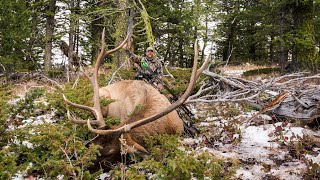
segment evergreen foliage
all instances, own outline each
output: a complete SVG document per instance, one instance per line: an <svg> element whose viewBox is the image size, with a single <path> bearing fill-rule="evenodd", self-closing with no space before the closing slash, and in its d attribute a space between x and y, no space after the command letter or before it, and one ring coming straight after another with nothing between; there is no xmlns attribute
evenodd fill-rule
<svg viewBox="0 0 320 180"><path fill-rule="evenodd" d="M320 63L320 31L320 0L278 0L274 1L202 0L187 1L181 0L136 0L125 3L126 7L119 8L118 1L102 0L0 0L0 76L1 80L16 72L45 72L49 77L60 78L65 77L66 55L59 56L58 43L68 38L69 48L79 56L84 64L91 64L95 59L99 51L102 29L106 28L106 41L108 49L114 48L126 32L117 28L126 23L118 21L128 18L129 12L137 12L134 17L133 47L136 54L143 54L147 46L154 46L157 51L157 56L168 62L170 66L178 66L183 68L169 68L175 79L162 79L172 88L175 94L180 94L185 90L190 77L190 69L186 69L192 66L194 39L200 39L201 44L199 54L202 61L205 54L214 53L216 59L234 64L240 64L247 61L256 63L279 64L281 68L263 69L248 71L243 75L249 75L282 71L286 69L297 71L303 70L318 71ZM99 153L100 147L86 143L93 135L89 133L86 127L75 125L67 120L66 107L83 119L94 119L92 114L81 110L66 106L61 96L62 92L73 102L92 106L92 88L87 80L80 79L77 86L74 90L71 84L67 84L65 90L49 91L37 88L33 89L22 98L13 97L12 88L9 84L0 86L0 179L11 179L18 174L38 176L47 179L61 177L65 179L94 179L101 171L94 174L89 173L88 168ZM150 155L144 161L131 164L126 171L126 177L131 178L144 179L150 174L156 179L174 178L189 179L193 178L202 179L207 178L217 179L229 177L223 173L223 163L208 153L196 154L190 150L185 151L178 148L178 137L161 136L148 139ZM136 72L132 69L120 69L118 79L134 79ZM109 69L117 69L123 60L117 61L115 56L109 56L104 60L110 63ZM106 85L111 78L111 73L100 76L100 85ZM112 171L115 178L121 178L123 170L120 166ZM118 119L105 118L107 126L113 126L119 123ZM103 106L112 103L107 99L100 99ZM316 175L317 165L309 172ZM229 112L230 116L236 116L238 111ZM138 111L144 107L136 107ZM54 114L49 118L45 115Z"/></svg>
<svg viewBox="0 0 320 180"><path fill-rule="evenodd" d="M231 171L223 175L223 162L215 157L211 154L206 152L198 153L198 154L192 151L188 152L187 153L187 149L182 150L178 148L179 144L179 138L174 136L166 135L162 135L164 136L150 137L146 140L147 144L147 148L150 153L142 162L138 162L129 166L127 170L125 170L125 174L121 173L121 165L120 165L112 171L112 175L117 179L120 179L121 177L125 177L129 179L164 179L190 179L194 178L199 179L228 179L228 176L232 174L232 171Z"/></svg>
<svg viewBox="0 0 320 180"><path fill-rule="evenodd" d="M318 35L320 33L315 31L316 26L318 28L319 12L315 10L319 8L319 2L314 0L302 1L298 0L274 1L271 2L267 1L239 1L230 0L226 1L218 1L219 7L221 11L219 16L221 21L218 25L218 32L221 37L218 41L217 55L225 61L229 60L231 63L238 64L242 62L250 61L256 63L260 61L268 61L274 63L279 63L282 69L289 67L293 70L298 70L307 69L316 72L319 68L319 50L316 49L320 47ZM288 66L291 62L292 66Z"/></svg>

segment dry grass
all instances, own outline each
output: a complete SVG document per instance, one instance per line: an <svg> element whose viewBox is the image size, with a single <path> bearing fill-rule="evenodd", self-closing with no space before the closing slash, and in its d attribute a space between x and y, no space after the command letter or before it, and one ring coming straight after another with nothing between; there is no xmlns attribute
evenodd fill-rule
<svg viewBox="0 0 320 180"><path fill-rule="evenodd" d="M271 73L267 74L260 74L248 76L243 76L242 73L245 73L243 72L259 69L272 68L276 68L279 66L275 65L257 65L249 63L244 63L242 64L237 66L235 65L229 65L225 67L223 66L218 68L222 72L222 74L240 77L244 79L251 80L260 80L269 78L273 77L277 77L281 75L280 74L276 72Z"/></svg>
<svg viewBox="0 0 320 180"><path fill-rule="evenodd" d="M249 63L245 63L237 66L235 65L229 65L225 67L223 66L218 69L222 71L220 72L228 71L237 70L241 70L246 71L258 69L267 68L273 68L278 66L274 65L257 65Z"/></svg>
<svg viewBox="0 0 320 180"><path fill-rule="evenodd" d="M273 72L273 73L266 74L262 74L247 76L241 76L241 78L248 80L260 80L272 78L281 76L280 75L280 73Z"/></svg>

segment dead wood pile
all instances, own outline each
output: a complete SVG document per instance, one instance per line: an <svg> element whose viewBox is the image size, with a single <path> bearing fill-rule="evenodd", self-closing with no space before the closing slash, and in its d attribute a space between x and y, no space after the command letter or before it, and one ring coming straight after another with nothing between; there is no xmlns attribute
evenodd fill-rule
<svg viewBox="0 0 320 180"><path fill-rule="evenodd" d="M223 76L209 71L205 71L204 74L212 78L208 81L204 82L197 93L189 97L187 103L192 103L196 102L207 103L234 102L247 102L260 104L262 109L267 109L262 113L269 111L281 117L285 117L286 119L301 120L308 123L312 122L320 116L320 110L319 106L320 98L320 74L312 75L308 73L301 73L289 74L274 78L253 81L231 76ZM283 98L284 93L288 94Z"/></svg>

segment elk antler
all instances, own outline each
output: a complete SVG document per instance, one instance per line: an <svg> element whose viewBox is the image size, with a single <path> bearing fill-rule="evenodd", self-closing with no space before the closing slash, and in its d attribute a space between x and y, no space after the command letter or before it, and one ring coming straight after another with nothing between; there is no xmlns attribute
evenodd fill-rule
<svg viewBox="0 0 320 180"><path fill-rule="evenodd" d="M99 128L105 127L106 125L105 121L104 121L101 109L100 101L99 96L98 73L98 72L103 60L107 55L119 50L127 41L128 39L131 35L132 31L131 26L129 26L127 35L124 41L117 47L111 50L107 51L106 52L105 33L105 28L103 29L101 41L101 49L96 62L92 76L85 72L81 66L80 65L80 69L85 76L91 83L93 87L93 91L94 93L93 98L94 106L92 107L87 106L74 103L68 100L64 94L63 95L64 100L68 105L73 106L77 108L89 111L93 113L96 119L96 121L88 121L89 124L94 124L99 126ZM74 116L71 116L69 110L67 112L68 118L72 120L75 123L81 124L85 124L88 122L87 121L79 119Z"/></svg>
<svg viewBox="0 0 320 180"><path fill-rule="evenodd" d="M195 54L194 57L194 61L193 65L192 72L189 84L185 92L179 99L164 110L161 112L157 114L150 117L145 118L135 122L121 126L121 127L116 129L104 130L94 129L91 125L90 121L87 121L87 124L90 131L98 134L105 135L117 134L119 135L125 132L129 132L130 130L146 124L154 121L158 119L171 112L183 104L191 94L197 80L203 70L208 66L209 62L209 55L206 60L201 67L197 71L198 50L197 45L197 41L195 41L195 45L194 50Z"/></svg>

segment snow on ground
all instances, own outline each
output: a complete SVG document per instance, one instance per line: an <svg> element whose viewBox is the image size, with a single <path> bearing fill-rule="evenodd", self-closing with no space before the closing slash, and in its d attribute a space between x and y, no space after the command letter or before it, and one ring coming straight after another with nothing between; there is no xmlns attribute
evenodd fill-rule
<svg viewBox="0 0 320 180"><path fill-rule="evenodd" d="M206 151L211 153L216 156L224 159L227 161L235 161L239 162L239 167L235 173L235 178L244 179L252 179L256 180L263 179L303 179L303 175L306 171L307 167L306 162L293 156L289 150L283 147L298 141L300 137L303 137L303 133L304 128L295 126L294 124L286 124L279 122L271 125L272 119L270 116L263 114L257 117L261 123L257 124L255 120L252 125L247 126L244 122L254 115L257 111L243 112L237 116L227 118L222 116L217 112L209 113L210 109L216 110L217 107L201 104L190 106L192 113L196 114L196 118L203 119L196 126L205 132L194 138L184 138L181 142L184 146L188 146L199 152ZM37 125L45 123L52 123L54 118L55 112L53 111L50 113L24 119L22 127L29 125ZM305 160L311 160L316 163L320 163L320 148L313 148L314 153L304 155ZM243 70L229 68L224 72L230 75L237 75L242 74ZM25 95L21 94L9 102L14 104L20 100ZM108 178L109 174L101 174L100 179ZM23 173L19 173L15 179L21 179ZM33 145L28 142L21 142L29 146ZM220 111L224 111L227 109L223 107ZM179 148L185 148L183 146Z"/></svg>
<svg viewBox="0 0 320 180"><path fill-rule="evenodd" d="M265 68L270 68L270 66L260 66L248 63L244 63L246 64L238 65L229 65L225 67L220 68L220 69L222 73L223 74L227 76L239 77L246 71Z"/></svg>
<svg viewBox="0 0 320 180"><path fill-rule="evenodd" d="M250 125L246 127L246 123L243 122L248 119L257 112L253 111L249 112L243 112L238 116L226 118L223 117L218 114L212 115L207 114L214 114L209 112L202 106L210 106L202 104L197 107L192 107L198 109L192 111L197 112L199 118L203 120L195 126L206 132L195 138L185 138L182 142L182 144L192 147L197 151L207 151L218 157L231 161L236 160L240 162L240 168L236 170L235 178L244 179L266 179L269 177L273 177L277 179L303 179L303 175L306 171L307 167L306 162L302 159L311 160L316 163L320 163L320 148L316 148L313 150L314 154L307 154L300 159L291 154L287 147L299 141L300 138L303 138L303 132L304 128L300 127L296 127L296 124L280 122L272 124L272 118L267 115L261 115L256 119L259 119L260 123ZM230 126L236 126L238 130L231 136L227 127ZM208 139L210 139L210 135L214 136L217 135L211 132L215 131L219 137L213 138L214 140L208 143ZM231 139L228 141L224 140L227 138Z"/></svg>
<svg viewBox="0 0 320 180"><path fill-rule="evenodd" d="M53 109L50 113L36 116L29 117L28 119L25 119L21 122L24 124L18 127L21 128L22 128L28 125L35 125L33 126L40 125L46 123L52 123L56 122L55 117L56 111L54 110Z"/></svg>

